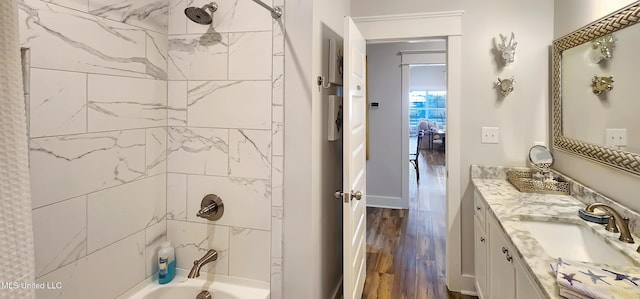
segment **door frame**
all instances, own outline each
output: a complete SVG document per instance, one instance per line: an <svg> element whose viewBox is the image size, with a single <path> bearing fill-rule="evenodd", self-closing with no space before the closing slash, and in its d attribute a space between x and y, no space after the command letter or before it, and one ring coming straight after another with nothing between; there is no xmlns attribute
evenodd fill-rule
<svg viewBox="0 0 640 299"><path fill-rule="evenodd" d="M447 12L373 16L367 17L354 17L353 19L367 41L394 41L410 39L432 38L443 37L447 39L447 123L446 164L447 172L446 195L446 283L449 290L474 294L474 276L462 273L461 238L461 203L462 195L461 176L462 170L460 161L461 155L461 125L462 39L462 21L463 11L450 11ZM408 165L405 154L399 162L407 167L406 172L403 168L403 173L408 173Z"/></svg>

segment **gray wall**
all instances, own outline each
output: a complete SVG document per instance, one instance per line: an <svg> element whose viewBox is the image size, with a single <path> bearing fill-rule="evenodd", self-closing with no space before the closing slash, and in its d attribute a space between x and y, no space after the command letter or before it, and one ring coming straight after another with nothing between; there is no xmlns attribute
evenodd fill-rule
<svg viewBox="0 0 640 299"><path fill-rule="evenodd" d="M367 48L368 74L368 97L370 102L380 102L380 107L373 109L369 109L369 159L367 163L367 186L368 204L374 203L385 206L400 207L399 202L402 196L402 175L402 163L408 163L408 154L402 153L402 123L401 56L397 54L402 50L412 50L445 49L444 42L433 43L391 43L369 44Z"/></svg>

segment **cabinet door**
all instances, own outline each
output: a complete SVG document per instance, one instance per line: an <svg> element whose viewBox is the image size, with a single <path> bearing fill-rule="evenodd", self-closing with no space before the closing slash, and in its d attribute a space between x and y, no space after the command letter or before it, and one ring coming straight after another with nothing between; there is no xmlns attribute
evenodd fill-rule
<svg viewBox="0 0 640 299"><path fill-rule="evenodd" d="M494 221L491 217L487 220L489 240L488 254L489 260L489 285L488 289L491 295L487 298L498 299L515 299L516 295L515 288L516 284L515 279L515 272L513 262L513 257L509 244L504 237L501 229Z"/></svg>
<svg viewBox="0 0 640 299"><path fill-rule="evenodd" d="M516 295L517 299L538 299L545 298L541 293L535 282L532 277L530 277L528 273L524 267L523 262L518 258L514 256L514 262L516 277Z"/></svg>
<svg viewBox="0 0 640 299"><path fill-rule="evenodd" d="M475 267L476 289L479 298L482 299L486 298L487 292L487 255L488 239L486 234L482 225L477 217L474 217L474 236L475 240L474 249Z"/></svg>

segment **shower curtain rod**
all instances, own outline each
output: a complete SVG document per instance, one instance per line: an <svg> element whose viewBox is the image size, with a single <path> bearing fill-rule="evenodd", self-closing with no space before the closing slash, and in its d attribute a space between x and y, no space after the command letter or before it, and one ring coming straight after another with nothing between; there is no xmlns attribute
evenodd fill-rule
<svg viewBox="0 0 640 299"><path fill-rule="evenodd" d="M259 0L253 0L253 1L261 6L266 9L270 11L273 18L275 19L279 19L282 15L282 11L280 8L276 7L272 7Z"/></svg>

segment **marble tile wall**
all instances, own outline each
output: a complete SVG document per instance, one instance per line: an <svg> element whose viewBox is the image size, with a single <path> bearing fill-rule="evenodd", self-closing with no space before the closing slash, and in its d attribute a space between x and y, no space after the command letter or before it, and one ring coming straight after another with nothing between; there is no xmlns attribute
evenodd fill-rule
<svg viewBox="0 0 640 299"><path fill-rule="evenodd" d="M29 82L30 171L31 177L37 280L62 282L62 290L37 290L37 298L86 298L95 297L114 298L156 271L155 254L159 246L166 238L166 184L167 127L167 74L168 40L167 36L168 0L22 0L19 7L21 46L30 49Z"/></svg>
<svg viewBox="0 0 640 299"><path fill-rule="evenodd" d="M281 298L281 288L283 195L283 97L284 41L282 33L283 20L273 20L269 12L251 1L217 0L218 11L214 13L212 26L195 24L184 17L183 10L188 6L203 6L209 0L171 0L169 4L167 84L168 88L167 199L167 238L176 245L178 267L187 269L210 248L218 250L221 258L206 267L205 271L271 282L273 299ZM225 214L220 220L212 222L196 217L202 198L210 193L220 196L225 203ZM284 0L277 0L266 4L284 7Z"/></svg>
<svg viewBox="0 0 640 299"><path fill-rule="evenodd" d="M205 271L271 282L273 299L282 298L282 252L284 125L284 54L283 19L273 20L268 12L251 1L219 0L212 26L204 26L189 22L182 12L188 6L201 6L209 0L21 0L20 5L20 31L22 47L30 49L29 98L30 153L37 277L42 281L62 281L64 292L40 290L39 297L90 297L88 291L98 291L107 297L114 297L157 271L155 254L161 243L169 239L176 247L178 266L186 269L210 247L220 252L219 261L205 267ZM225 215L216 223L195 217L201 198L208 193L218 194L225 202ZM275 0L266 4L284 8L284 0Z"/></svg>

